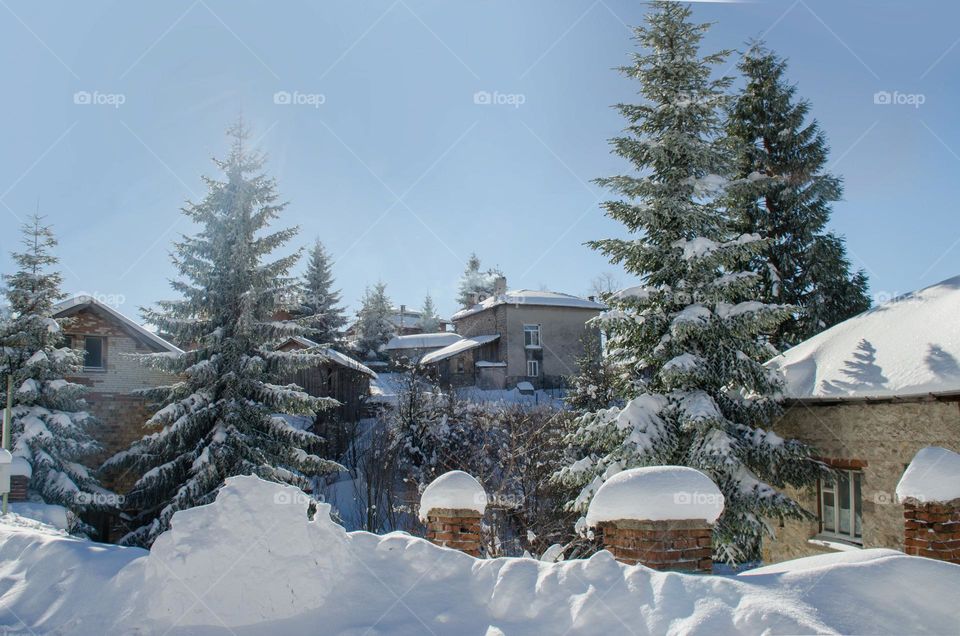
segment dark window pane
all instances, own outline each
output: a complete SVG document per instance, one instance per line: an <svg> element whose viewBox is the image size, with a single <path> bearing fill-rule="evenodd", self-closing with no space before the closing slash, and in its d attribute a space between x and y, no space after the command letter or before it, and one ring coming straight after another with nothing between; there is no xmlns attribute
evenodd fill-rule
<svg viewBox="0 0 960 636"><path fill-rule="evenodd" d="M823 514L823 531L836 532L835 519L835 509L834 494L826 490L823 494L822 516Z"/></svg>
<svg viewBox="0 0 960 636"><path fill-rule="evenodd" d="M837 491L838 501L838 522L839 532L843 534L851 534L851 529L850 525L851 515L850 513L851 507L849 472L841 472L838 479Z"/></svg>
<svg viewBox="0 0 960 636"><path fill-rule="evenodd" d="M862 477L861 473L854 473L854 499L855 519L854 536L858 537L862 537L862 514L861 485Z"/></svg>
<svg viewBox="0 0 960 636"><path fill-rule="evenodd" d="M84 346L85 350L84 359L84 366L90 368L103 368L103 338L86 336Z"/></svg>

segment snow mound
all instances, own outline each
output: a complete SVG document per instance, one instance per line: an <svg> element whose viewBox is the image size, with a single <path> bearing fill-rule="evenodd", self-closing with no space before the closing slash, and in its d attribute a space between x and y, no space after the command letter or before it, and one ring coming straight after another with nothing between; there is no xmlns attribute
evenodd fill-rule
<svg viewBox="0 0 960 636"><path fill-rule="evenodd" d="M521 557L480 560L400 532L381 536L363 532L346 533L331 521L324 505L310 519L307 499L297 491L251 477L230 478L214 503L174 515L173 529L159 539L152 552L78 540L45 528L0 522L0 624L5 630L30 633L215 635L374 634L508 634L512 636L619 633L658 634L860 633L883 634L955 633L960 595L960 566L881 550L806 559L737 576L694 576L619 564L605 550L588 559L550 563Z"/></svg>
<svg viewBox="0 0 960 636"><path fill-rule="evenodd" d="M896 494L899 501L914 500L921 503L934 502L947 502L960 498L960 454L941 447L927 447L918 451L897 485Z"/></svg>
<svg viewBox="0 0 960 636"><path fill-rule="evenodd" d="M593 527L602 522L622 520L695 520L704 519L710 523L714 523L723 511L724 499L718 487L703 473L690 467L670 466L658 466L630 469L617 473L603 483L590 503L586 519L589 526Z"/></svg>
<svg viewBox="0 0 960 636"><path fill-rule="evenodd" d="M960 275L886 302L826 330L769 361L768 366L781 369L785 377L784 396L790 398L853 398L906 396L960 391L960 293Z"/></svg>
<svg viewBox="0 0 960 636"><path fill-rule="evenodd" d="M421 497L419 516L420 520L425 522L430 511L438 509L471 510L483 516L487 503L487 496L481 484L472 476L462 471L454 470L441 475L427 486Z"/></svg>

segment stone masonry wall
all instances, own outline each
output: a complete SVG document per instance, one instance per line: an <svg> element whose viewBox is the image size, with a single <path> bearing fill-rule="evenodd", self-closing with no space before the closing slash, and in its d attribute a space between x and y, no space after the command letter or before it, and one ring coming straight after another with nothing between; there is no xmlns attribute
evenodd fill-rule
<svg viewBox="0 0 960 636"><path fill-rule="evenodd" d="M917 402L854 402L817 405L797 403L790 406L772 429L785 438L797 438L817 448L820 455L837 468L859 469L862 473L862 543L865 548L883 547L903 550L904 546L903 506L896 502L894 495L897 483L917 451L926 446L939 446L960 452L960 402L932 401ZM819 533L818 521L788 521L783 524L772 523L778 538L764 541L764 562L775 562L830 552L830 549L808 542ZM789 488L784 492L794 497L806 510L816 515L818 511L817 491L814 486L800 490Z"/></svg>

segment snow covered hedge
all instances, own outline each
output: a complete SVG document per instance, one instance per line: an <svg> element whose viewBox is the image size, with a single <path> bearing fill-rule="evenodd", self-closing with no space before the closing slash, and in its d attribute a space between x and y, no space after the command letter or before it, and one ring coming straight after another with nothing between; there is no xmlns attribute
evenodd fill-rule
<svg viewBox="0 0 960 636"><path fill-rule="evenodd" d="M175 513L170 530L159 537L151 551L90 543L12 515L0 521L0 603L7 611L0 614L0 628L47 633L292 634L315 633L358 634L467 634L624 633L626 625L635 633L725 634L730 633L955 633L960 596L960 566L907 556L891 550L870 550L798 560L734 576L693 576L618 565L606 551L588 559L551 564L522 558L479 560L401 533L379 536L363 532L347 533L329 519L329 506L320 503L308 520L309 501L298 489L249 477L230 477L214 503Z"/></svg>

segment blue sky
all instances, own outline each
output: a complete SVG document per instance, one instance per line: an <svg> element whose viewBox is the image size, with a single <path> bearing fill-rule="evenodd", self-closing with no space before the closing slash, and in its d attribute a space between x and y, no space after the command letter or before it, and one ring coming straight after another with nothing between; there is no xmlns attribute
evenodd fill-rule
<svg viewBox="0 0 960 636"><path fill-rule="evenodd" d="M548 288L582 295L602 271L626 278L582 242L621 234L620 226L604 218L597 203L604 195L589 180L625 169L605 143L623 124L609 105L633 98L637 87L614 71L633 47L627 25L639 24L647 6L635 1L384 0L349 2L186 0L146 3L0 1L0 49L5 60L0 118L6 122L0 160L1 270L9 271L17 224L39 204L60 237L66 290L98 293L132 316L141 306L170 295L170 242L191 227L178 210L184 200L203 197L202 174L215 174L209 157L225 154L224 128L241 113L252 127L289 206L281 222L300 226L302 245L320 236L337 260L334 271L347 303L354 309L365 286L382 278L395 302L418 306L429 291L445 315L455 311L455 283L471 250L506 272L511 287ZM790 59L790 74L829 137L834 171L846 180L845 200L835 206L832 228L846 236L853 263L869 272L873 293L883 299L960 273L960 227L955 188L960 160L960 127L957 116L960 6L952 2L765 0L748 3L697 3L696 18L715 22L705 48L741 48L747 38L764 35L769 46ZM877 91L897 92L892 104L874 103ZM483 90L497 103L475 103Z"/></svg>

